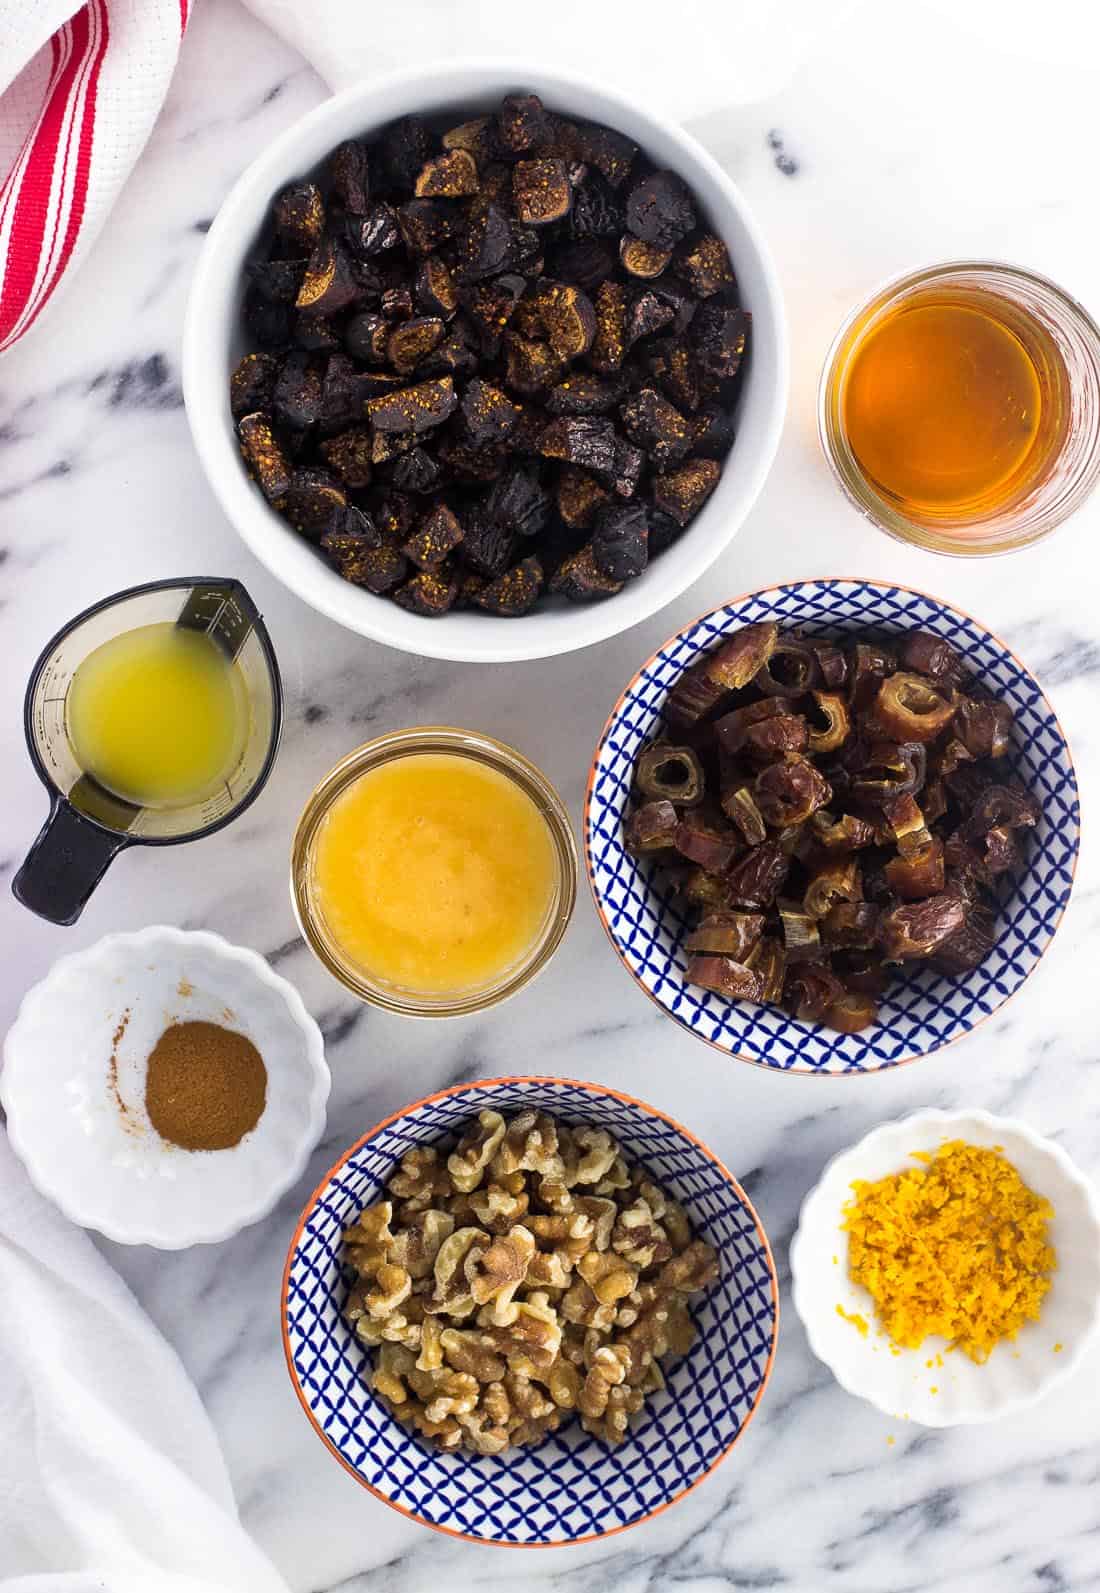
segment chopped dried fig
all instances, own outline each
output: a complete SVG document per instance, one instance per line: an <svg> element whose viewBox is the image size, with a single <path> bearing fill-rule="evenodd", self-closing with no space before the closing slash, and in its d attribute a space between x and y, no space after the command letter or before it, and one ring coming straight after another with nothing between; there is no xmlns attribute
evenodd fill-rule
<svg viewBox="0 0 1100 1593"><path fill-rule="evenodd" d="M424 382L381 397L368 400L365 407L368 420L374 430L382 432L409 432L419 434L440 425L458 407L452 379L448 376Z"/></svg>
<svg viewBox="0 0 1100 1593"><path fill-rule="evenodd" d="M268 501L275 502L283 498L289 484L290 472L286 457L275 438L268 415L258 412L245 415L239 420L237 429L242 455L250 472L256 480Z"/></svg>
<svg viewBox="0 0 1100 1593"><path fill-rule="evenodd" d="M591 545L587 545L578 552L565 559L550 583L552 591L562 594L571 601L581 602L604 598L613 595L622 589L623 582L604 576L597 567L594 561Z"/></svg>
<svg viewBox="0 0 1100 1593"><path fill-rule="evenodd" d="M297 254L305 256L310 254L320 241L325 225L325 209L320 191L314 183L300 182L289 186L280 193L273 206L273 216L276 234Z"/></svg>
<svg viewBox="0 0 1100 1593"><path fill-rule="evenodd" d="M573 192L564 161L553 157L518 161L513 172L513 198L516 215L524 225L539 227L560 221L568 215L572 204Z"/></svg>
<svg viewBox="0 0 1100 1593"><path fill-rule="evenodd" d="M705 234L677 256L676 269L686 280L694 293L703 298L708 298L725 289L733 287L735 280L727 249L723 242L713 234Z"/></svg>
<svg viewBox="0 0 1100 1593"><path fill-rule="evenodd" d="M612 504L597 509L591 543L592 555L597 568L604 576L619 582L632 579L643 573L648 561L648 532L646 512L643 506Z"/></svg>
<svg viewBox="0 0 1100 1593"><path fill-rule="evenodd" d="M655 506L672 516L680 525L686 525L699 511L718 483L720 468L717 462L706 459L690 460L670 473L659 475L654 479L653 492Z"/></svg>
<svg viewBox="0 0 1100 1593"><path fill-rule="evenodd" d="M477 193L480 185L477 165L471 153L466 150L455 148L426 161L416 179L414 194L416 198L459 198Z"/></svg>
<svg viewBox="0 0 1100 1593"><path fill-rule="evenodd" d="M537 558L529 556L493 580L476 594L473 600L475 606L502 617L519 617L529 612L537 601L543 584L543 570Z"/></svg>
<svg viewBox="0 0 1100 1593"><path fill-rule="evenodd" d="M626 205L626 221L631 232L644 241L664 249L672 249L696 226L696 217L690 194L677 176L669 171L658 171L637 184L628 195Z"/></svg>
<svg viewBox="0 0 1100 1593"><path fill-rule="evenodd" d="M424 517L416 531L401 550L421 569L437 569L463 540L462 528L456 516L445 504L439 503Z"/></svg>
<svg viewBox="0 0 1100 1593"><path fill-rule="evenodd" d="M655 469L662 470L680 461L687 452L691 442L691 434L687 423L678 410L653 388L643 388L621 406L620 417L627 436L648 455Z"/></svg>
<svg viewBox="0 0 1100 1593"><path fill-rule="evenodd" d="M630 275L642 279L653 279L661 275L668 265L672 257L671 251L646 242L630 233L625 233L620 242L619 255L622 266Z"/></svg>

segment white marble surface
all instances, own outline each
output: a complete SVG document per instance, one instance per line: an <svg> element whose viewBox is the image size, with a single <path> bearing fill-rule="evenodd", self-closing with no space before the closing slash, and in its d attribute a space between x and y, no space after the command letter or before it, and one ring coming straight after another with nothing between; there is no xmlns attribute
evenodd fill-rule
<svg viewBox="0 0 1100 1593"><path fill-rule="evenodd" d="M890 1421L841 1391L811 1354L785 1296L777 1367L757 1421L720 1470L674 1510L605 1544L525 1556L454 1542L403 1521L359 1489L327 1456L298 1410L282 1367L277 1286L298 1205L332 1157L383 1113L443 1082L522 1069L592 1077L642 1095L696 1127L749 1186L773 1241L782 1278L797 1207L825 1159L876 1122L918 1106L970 1104L1021 1115L1100 1175L1100 1101L1093 961L1100 938L1100 869L1090 827L1099 770L1097 568L1100 498L1044 548L1007 560L964 563L904 550L862 524L835 492L815 445L814 395L822 355L839 316L883 275L930 259L969 255L1021 260L1049 273L1100 310L1094 120L1100 78L1084 65L1036 64L1022 34L964 31L948 7L869 8L847 18L778 98L705 116L691 127L742 184L772 242L788 297L795 369L789 421L778 461L758 507L717 568L664 614L601 648L544 664L496 669L422 663L345 634L301 606L252 561L218 512L192 455L178 387L179 335L188 279L205 224L234 177L271 136L323 96L318 79L228 0L197 8L167 109L108 230L45 338L0 366L0 703L5 792L0 870L8 879L44 815L44 796L24 755L19 714L25 677L47 634L83 605L132 581L217 570L242 576L266 611L288 685L290 722L270 787L240 824L194 848L123 855L74 930L38 923L3 894L1 1023L56 956L112 930L158 921L209 927L267 954L296 984L325 1029L335 1082L327 1134L307 1175L268 1221L223 1245L175 1255L103 1246L187 1362L225 1445L244 1520L299 1593L491 1589L515 1580L573 1590L839 1589L844 1593L1079 1593L1100 1587L1100 1353L1039 1408L994 1427L933 1433ZM351 1003L297 943L285 883L290 826L314 781L340 754L377 731L415 722L467 722L517 744L549 772L577 816L589 758L608 708L635 666L680 623L729 595L777 580L816 574L867 574L927 587L979 616L1021 653L1050 691L1076 753L1087 833L1075 897L1053 951L1022 994L979 1032L940 1056L877 1079L828 1081L778 1077L722 1060L666 1022L619 969L583 895L564 950L537 985L496 1015L432 1028L386 1019Z"/></svg>

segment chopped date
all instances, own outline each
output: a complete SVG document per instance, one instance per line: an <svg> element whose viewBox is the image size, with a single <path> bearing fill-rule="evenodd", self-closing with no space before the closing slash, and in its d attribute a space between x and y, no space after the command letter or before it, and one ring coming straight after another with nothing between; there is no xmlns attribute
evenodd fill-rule
<svg viewBox="0 0 1100 1593"><path fill-rule="evenodd" d="M734 373L748 331L728 253L681 178L646 161L632 140L611 129L558 116L533 94L517 92L491 113L456 117L451 125L406 115L371 137L347 139L328 154L314 179L290 183L274 197L267 242L247 264L242 318L248 350L230 377L230 403L244 461L269 503L348 580L422 615L440 616L454 606L514 618L542 603L584 602L612 596L679 538L713 490L733 440ZM983 868L1005 854L991 826L971 847Z"/></svg>
<svg viewBox="0 0 1100 1593"><path fill-rule="evenodd" d="M666 699L663 728L639 753L623 829L626 848L667 874L689 914L687 979L734 999L779 1001L803 1019L851 1034L874 1023L883 991L898 969L925 962L941 973L962 977L993 949L1004 882L1023 863L1029 831L1042 819L1039 802L1010 772L1013 712L965 675L957 651L931 633L917 632L892 640L803 636L764 622L738 629L682 673ZM763 995L747 994L725 963L759 975ZM615 511L603 508L586 554L598 554L600 528L615 525ZM756 940L741 944L738 915L757 914ZM645 508L649 548L657 509Z"/></svg>

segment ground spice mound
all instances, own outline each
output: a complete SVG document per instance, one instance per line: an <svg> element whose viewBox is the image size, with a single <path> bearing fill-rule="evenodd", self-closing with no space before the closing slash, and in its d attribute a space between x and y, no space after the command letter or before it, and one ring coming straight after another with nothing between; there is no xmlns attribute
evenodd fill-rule
<svg viewBox="0 0 1100 1593"><path fill-rule="evenodd" d="M998 1151L955 1141L943 1144L934 1156L916 1154L926 1165L873 1182L854 1182L854 1198L845 1208L843 1227L849 1235L849 1276L872 1294L879 1323L898 1346L917 1349L928 1335L941 1335L981 1364L1001 1339L1013 1339L1024 1322L1037 1319L1058 1259L1045 1234L1054 1208L1025 1185L1014 1167Z"/></svg>
<svg viewBox="0 0 1100 1593"><path fill-rule="evenodd" d="M260 1053L246 1036L210 1022L192 1021L173 1024L163 1032L147 1059L145 1106L154 1129L165 1139L187 1150L216 1150L234 1147L258 1122L266 1101L267 1073Z"/></svg>

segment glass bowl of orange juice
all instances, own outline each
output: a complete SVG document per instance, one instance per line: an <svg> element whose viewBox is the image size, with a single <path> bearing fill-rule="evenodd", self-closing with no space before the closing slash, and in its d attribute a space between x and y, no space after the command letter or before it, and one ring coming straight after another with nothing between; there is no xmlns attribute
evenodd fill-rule
<svg viewBox="0 0 1100 1593"><path fill-rule="evenodd" d="M419 727L386 734L346 755L314 790L299 820L292 847L291 888L302 936L331 974L362 1000L404 1016L441 1017L469 1014L499 1003L521 989L546 965L564 935L576 900L577 850L567 811L547 777L516 750L483 734L452 727Z"/></svg>
<svg viewBox="0 0 1100 1593"><path fill-rule="evenodd" d="M1100 330L1083 307L1050 280L1022 268L990 262L950 262L912 272L889 282L853 311L840 328L827 355L819 390L818 429L826 457L849 501L879 527L896 538L935 551L964 555L999 554L1029 545L1046 536L1082 503L1100 476Z"/></svg>

